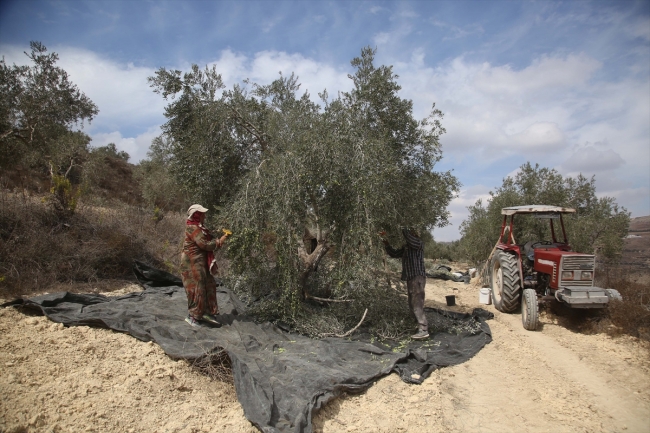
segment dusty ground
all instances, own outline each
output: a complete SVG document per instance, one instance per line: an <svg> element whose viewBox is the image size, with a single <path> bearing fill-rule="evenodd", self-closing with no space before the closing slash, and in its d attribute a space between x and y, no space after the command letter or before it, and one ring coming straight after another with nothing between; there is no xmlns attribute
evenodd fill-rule
<svg viewBox="0 0 650 433"><path fill-rule="evenodd" d="M438 371L421 385L406 385L394 374L380 380L364 394L345 396L328 404L313 420L315 431L328 433L353 431L418 432L650 432L650 343L630 337L611 337L604 333L588 335L577 332L576 318L546 314L541 317L542 329L536 332L523 331L519 315L500 314L491 306L483 306L496 314L490 322L494 341L466 363ZM80 327L66 328L43 317L26 315L12 308L0 309L0 432L257 432L246 420L231 384L210 380L194 370L185 361L173 361L157 346L109 330ZM445 295L456 294L459 312L479 305L478 286L429 279L426 295L428 306L442 306ZM137 286L129 286L120 291L140 290Z"/></svg>

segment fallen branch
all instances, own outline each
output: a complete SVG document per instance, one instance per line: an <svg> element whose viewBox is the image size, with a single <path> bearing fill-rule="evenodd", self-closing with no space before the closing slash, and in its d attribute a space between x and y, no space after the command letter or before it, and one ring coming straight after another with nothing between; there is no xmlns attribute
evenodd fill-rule
<svg viewBox="0 0 650 433"><path fill-rule="evenodd" d="M337 334L329 333L319 335L322 337L335 336L333 337L343 338L348 336L353 333L356 329L358 329L364 320L368 311L368 309L366 308L362 317L359 323L353 328L344 334Z"/></svg>
<svg viewBox="0 0 650 433"><path fill-rule="evenodd" d="M347 302L352 302L352 300L348 299L338 299L322 298L309 295L306 295L305 299L308 300L315 300L321 302L344 303Z"/></svg>

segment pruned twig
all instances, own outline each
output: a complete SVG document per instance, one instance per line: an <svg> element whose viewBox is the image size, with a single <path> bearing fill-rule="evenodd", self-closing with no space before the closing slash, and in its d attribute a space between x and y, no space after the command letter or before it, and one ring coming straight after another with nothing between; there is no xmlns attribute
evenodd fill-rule
<svg viewBox="0 0 650 433"><path fill-rule="evenodd" d="M357 329L358 329L364 320L368 311L368 309L366 308L362 317L358 324L355 327L348 331L344 334L335 334L331 333L321 334L321 337L325 337L332 336L342 338L346 337L350 335Z"/></svg>

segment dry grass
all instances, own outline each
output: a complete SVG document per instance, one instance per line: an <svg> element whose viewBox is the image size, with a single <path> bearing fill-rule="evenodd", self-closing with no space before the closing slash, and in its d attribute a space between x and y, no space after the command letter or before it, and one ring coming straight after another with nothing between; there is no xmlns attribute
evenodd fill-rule
<svg viewBox="0 0 650 433"><path fill-rule="evenodd" d="M133 259L142 260L154 266L176 273L179 262L183 215L168 212L160 222L153 218L153 213L144 209L123 204L117 204L110 208L95 207L81 204L70 218L62 220L39 197L12 193L2 189L0 193L0 289L5 297L46 292L55 286L68 285L87 290L83 285L101 286L101 281L114 279L131 280Z"/></svg>

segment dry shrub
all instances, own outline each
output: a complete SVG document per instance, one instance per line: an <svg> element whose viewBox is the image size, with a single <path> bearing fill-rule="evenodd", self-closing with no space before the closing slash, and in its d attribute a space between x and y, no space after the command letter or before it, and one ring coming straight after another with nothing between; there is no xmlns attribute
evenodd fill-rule
<svg viewBox="0 0 650 433"><path fill-rule="evenodd" d="M191 364L192 368L214 380L231 384L235 384L232 373L232 366L230 358L225 350L219 350L212 353L208 353L203 356L192 361Z"/></svg>
<svg viewBox="0 0 650 433"><path fill-rule="evenodd" d="M634 281L628 270L620 267L608 269L604 272L602 287L613 288L620 292L623 300L620 302L611 302L608 309L608 316L612 323L622 332L634 336L650 340L650 284Z"/></svg>
<svg viewBox="0 0 650 433"><path fill-rule="evenodd" d="M96 207L80 204L73 215L63 220L49 207L37 197L14 194L2 189L0 196L0 288L5 297L21 294L44 292L56 285L82 283L96 283L101 280L110 279L129 280L133 278L132 270L133 260L142 260L152 265L176 273L178 269L181 237L184 217L176 213L166 213L161 221L153 217L153 212L140 208L121 204L108 208Z"/></svg>
<svg viewBox="0 0 650 433"><path fill-rule="evenodd" d="M575 332L585 334L592 334L605 333L613 336L622 334L626 334L650 341L650 284L636 281L635 276L629 270L619 266L607 265L601 265L602 267L597 275L595 286L619 290L623 301L610 301L605 309L578 309L570 308L566 304L555 301L546 304L542 314L551 314L553 319L558 321L559 325Z"/></svg>

